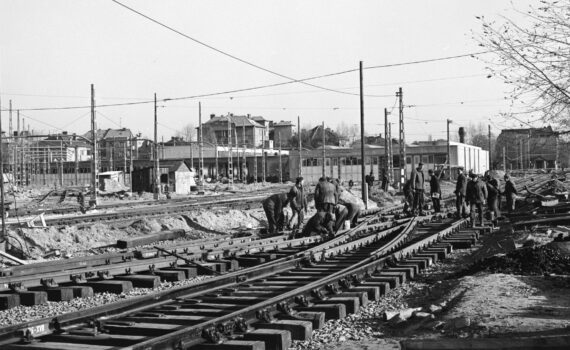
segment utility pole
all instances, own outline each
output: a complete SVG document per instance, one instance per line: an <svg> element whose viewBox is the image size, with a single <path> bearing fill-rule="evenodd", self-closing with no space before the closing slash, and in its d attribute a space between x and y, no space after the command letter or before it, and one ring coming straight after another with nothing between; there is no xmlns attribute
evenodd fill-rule
<svg viewBox="0 0 570 350"><path fill-rule="evenodd" d="M256 135L256 129L254 125L253 130L253 145L254 159L253 157L254 162L253 166L254 178L254 183L257 184L258 174L258 167L257 154Z"/></svg>
<svg viewBox="0 0 570 350"><path fill-rule="evenodd" d="M503 170L506 174L507 169L506 160L506 147L502 147L502 151L503 165Z"/></svg>
<svg viewBox="0 0 570 350"><path fill-rule="evenodd" d="M14 181L14 167L13 167L15 159L15 158L12 157L15 155L10 148L9 146L7 149L8 153L8 161L9 159L8 166L9 172L10 174L10 171ZM12 100L9 100L9 133L8 137L13 137L13 128L12 107ZM9 145L13 146L15 145L15 141L8 144Z"/></svg>
<svg viewBox="0 0 570 350"><path fill-rule="evenodd" d="M448 175L451 180L451 167L450 148L450 123L452 123L452 120L448 119L447 120L447 159L448 167L447 165L448 171Z"/></svg>
<svg viewBox="0 0 570 350"><path fill-rule="evenodd" d="M97 177L98 175L98 164L97 160L98 150L98 144L96 127L95 110L95 93L94 86L95 85L91 84L91 135L92 143L91 166L91 198L89 204L91 207L95 207L98 203L97 197L98 181Z"/></svg>
<svg viewBox="0 0 570 350"><path fill-rule="evenodd" d="M4 159L3 148L1 147L2 143L2 136L0 132L0 180L1 178L0 185L0 207L1 225L2 223L0 242L1 243L0 250L5 252L6 228L5 222L4 189L4 169L3 167L4 163ZM1 110L2 112L1 103L1 98L0 100L0 130L2 129L2 125ZM11 111L11 100L10 102L10 113ZM11 116L10 118L10 129L11 127Z"/></svg>
<svg viewBox="0 0 570 350"><path fill-rule="evenodd" d="M17 149L14 161L14 165L16 169L16 174L15 183L21 185L21 170L20 166L21 139L17 138L15 141ZM20 112L21 111L17 110L17 136L20 136Z"/></svg>
<svg viewBox="0 0 570 350"><path fill-rule="evenodd" d="M521 170L524 169L524 159L522 149L522 139L519 140L520 156L520 163L519 163L521 167L520 168Z"/></svg>
<svg viewBox="0 0 570 350"><path fill-rule="evenodd" d="M236 154L237 172L237 177L240 178L241 178L240 173L241 168L240 165L239 146L237 134L237 124L236 124L233 130L234 130L234 135L236 150Z"/></svg>
<svg viewBox="0 0 570 350"><path fill-rule="evenodd" d="M491 170L492 168L492 150L491 145L492 147L491 140L491 127L492 126L488 125L488 149L489 147L488 156L489 168L487 169Z"/></svg>
<svg viewBox="0 0 570 350"><path fill-rule="evenodd" d="M280 132L278 132L279 146L279 150L278 154L279 158L279 182L282 183L283 183L282 168L281 148L281 141Z"/></svg>
<svg viewBox="0 0 570 350"><path fill-rule="evenodd" d="M360 103L360 118L361 140L361 173L362 195L362 199L365 205L365 209L368 209L368 191L367 184L365 180L365 152L364 127L364 110L363 87L363 63L361 60L359 63Z"/></svg>
<svg viewBox="0 0 570 350"><path fill-rule="evenodd" d="M159 200L161 190L160 183L160 173L159 164L158 149L157 120L157 97L155 92L154 94L154 150L154 199Z"/></svg>
<svg viewBox="0 0 570 350"><path fill-rule="evenodd" d="M263 186L265 186L266 178L266 167L265 148L265 143L266 129L265 126L262 135L262 182Z"/></svg>
<svg viewBox="0 0 570 350"><path fill-rule="evenodd" d="M388 123L388 141L389 139L388 146L388 182L391 183L393 182L393 149L391 133L391 123Z"/></svg>
<svg viewBox="0 0 570 350"><path fill-rule="evenodd" d="M301 133L300 120L300 116L298 116L298 140L299 158L299 169L298 174L300 178L302 175L302 148Z"/></svg>
<svg viewBox="0 0 570 350"><path fill-rule="evenodd" d="M200 138L199 147L199 179L201 188L203 188L204 175L203 150L203 138L201 110L201 102L199 102L199 140ZM217 149L216 152L217 154Z"/></svg>
<svg viewBox="0 0 570 350"><path fill-rule="evenodd" d="M399 146L400 184L401 189L405 183L407 176L406 150L405 139L404 125L403 112L403 94L401 86L396 94L399 99Z"/></svg>
<svg viewBox="0 0 570 350"><path fill-rule="evenodd" d="M127 148L126 139L125 142L123 144L123 172L124 170L123 179L123 184L126 184L127 164L127 156L126 158L127 152Z"/></svg>
<svg viewBox="0 0 570 350"><path fill-rule="evenodd" d="M243 149L242 158L243 156L242 163L242 175L244 183L247 183L247 177L248 173L247 168L247 164L246 151L247 147L245 133L245 122L244 124L242 120L242 139Z"/></svg>
<svg viewBox="0 0 570 350"><path fill-rule="evenodd" d="M76 144L74 148L75 154L75 185L78 186L78 174L79 168L78 151L78 147Z"/></svg>
<svg viewBox="0 0 570 350"><path fill-rule="evenodd" d="M528 139L527 144L527 148L528 168L531 168L532 163L531 158L530 150L531 150L530 146L531 134L531 129L529 129Z"/></svg>
<svg viewBox="0 0 570 350"><path fill-rule="evenodd" d="M322 155L322 177L325 177L326 175L326 165L325 167L326 153L325 148L326 140L325 125L323 120L322 125L322 144L323 142L322 148L323 146Z"/></svg>
<svg viewBox="0 0 570 350"><path fill-rule="evenodd" d="M191 164L191 168L194 168L194 156L192 142L192 133L190 130L189 138L190 156Z"/></svg>
<svg viewBox="0 0 570 350"><path fill-rule="evenodd" d="M559 162L559 133L556 133L555 144L555 149L556 153L555 154L555 170L558 170Z"/></svg>
<svg viewBox="0 0 570 350"><path fill-rule="evenodd" d="M385 164L384 171L386 171L386 175L389 179L388 170L388 165L389 161L388 156L389 158L389 153L388 136L389 138L388 131L388 113L387 108L384 108L384 122L385 120L384 127L384 136L385 140L384 145Z"/></svg>
<svg viewBox="0 0 570 350"><path fill-rule="evenodd" d="M229 116L227 117L228 121L228 135L227 139L228 145L228 176L230 187L230 189L233 185L233 163L232 156L233 148L232 150L231 131L231 117Z"/></svg>
<svg viewBox="0 0 570 350"><path fill-rule="evenodd" d="M129 170L129 187L131 194L133 190L133 152L132 137L129 141L129 157L130 161ZM137 144L136 140L135 139L135 149Z"/></svg>

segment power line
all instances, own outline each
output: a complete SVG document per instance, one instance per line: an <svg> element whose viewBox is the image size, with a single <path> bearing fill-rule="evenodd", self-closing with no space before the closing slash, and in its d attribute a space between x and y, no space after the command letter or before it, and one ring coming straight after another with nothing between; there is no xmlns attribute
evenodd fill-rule
<svg viewBox="0 0 570 350"><path fill-rule="evenodd" d="M338 93L357 96L360 94L346 92L332 89L308 83L305 81L296 79L263 67L224 51L188 35L176 29L138 11L116 0L110 0L115 3L142 17L171 31L181 36L207 48L245 64L276 76L289 80L311 86L316 88Z"/></svg>

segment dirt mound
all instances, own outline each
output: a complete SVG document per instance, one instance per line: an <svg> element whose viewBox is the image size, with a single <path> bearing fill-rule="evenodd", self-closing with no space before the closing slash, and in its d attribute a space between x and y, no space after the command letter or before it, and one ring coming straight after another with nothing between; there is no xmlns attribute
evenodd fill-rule
<svg viewBox="0 0 570 350"><path fill-rule="evenodd" d="M222 232L228 232L228 230L250 227L255 227L259 226L259 220L252 216L248 213L240 210L199 210L189 214L188 217L197 224L207 229Z"/></svg>
<svg viewBox="0 0 570 350"><path fill-rule="evenodd" d="M476 263L466 270L461 273L461 275L470 275L482 271L486 271L494 273L499 273L519 275L569 274L570 272L570 256L566 254L559 249L550 245L521 248L502 256L493 256Z"/></svg>
<svg viewBox="0 0 570 350"><path fill-rule="evenodd" d="M137 231L144 233L156 232L161 230L161 226L156 220L148 219L144 219L138 220L134 222L130 225L130 227Z"/></svg>

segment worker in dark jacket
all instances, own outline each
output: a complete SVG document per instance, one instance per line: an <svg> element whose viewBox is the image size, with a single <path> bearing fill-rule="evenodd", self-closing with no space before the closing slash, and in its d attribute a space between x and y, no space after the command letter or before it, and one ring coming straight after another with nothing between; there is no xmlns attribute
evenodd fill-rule
<svg viewBox="0 0 570 350"><path fill-rule="evenodd" d="M422 170L423 166L423 162L419 162L418 167L413 170L411 176L411 180L410 184L414 195L413 206L412 210L414 214L419 213L419 215L423 215L424 193L424 185L425 181L424 174Z"/></svg>
<svg viewBox="0 0 570 350"><path fill-rule="evenodd" d="M269 197L262 202L263 207L267 217L268 227L268 234L272 234L278 231L282 231L285 221L283 210L287 205L291 199L287 193L282 193L280 194L275 194Z"/></svg>
<svg viewBox="0 0 570 350"><path fill-rule="evenodd" d="M479 223L481 227L483 224L483 206L487 198L487 189L485 184L481 181L479 179L477 175L471 172L469 175L471 179L468 183L466 190L466 201L469 203L470 207L471 222L473 227L475 226L476 210L478 210L479 214Z"/></svg>
<svg viewBox="0 0 570 350"><path fill-rule="evenodd" d="M341 204L337 204L335 207L335 216L334 231L335 235L342 226L343 226L344 222L348 216L348 208L345 206Z"/></svg>
<svg viewBox="0 0 570 350"><path fill-rule="evenodd" d="M383 191L386 192L388 191L389 181L387 174L388 176L388 170L384 169L383 171L382 178L382 182L381 186Z"/></svg>
<svg viewBox="0 0 570 350"><path fill-rule="evenodd" d="M314 195L315 207L317 211L322 209L322 197L323 199L322 189L326 181L325 177L321 177L315 187Z"/></svg>
<svg viewBox="0 0 570 350"><path fill-rule="evenodd" d="M317 207L317 211L323 211L328 212L332 214L334 212L334 208L338 201L338 197L337 186L323 178L320 178L324 181L319 180L319 182L315 190L315 202Z"/></svg>
<svg viewBox="0 0 570 350"><path fill-rule="evenodd" d="M367 184L367 188L369 194L373 186L375 179L372 169L370 173L370 174L365 177L365 180Z"/></svg>
<svg viewBox="0 0 570 350"><path fill-rule="evenodd" d="M334 237L334 218L332 214L327 212L322 211L318 211L313 217L311 217L301 232L300 237L308 237L312 235L321 235L326 238Z"/></svg>
<svg viewBox="0 0 570 350"><path fill-rule="evenodd" d="M434 171L431 168L428 172L428 173L430 177L430 195L434 209L434 212L437 213L441 211L440 201L441 197L441 190L439 180L439 176L435 175ZM442 172L438 173L441 174Z"/></svg>
<svg viewBox="0 0 570 350"><path fill-rule="evenodd" d="M490 216L492 227L495 228L498 223L498 219L500 216L499 203L499 199L500 191L498 181L490 175L489 171L486 176L486 185L488 194L487 201L487 205Z"/></svg>
<svg viewBox="0 0 570 350"><path fill-rule="evenodd" d="M516 188L514 184L511 180L509 175L505 175L504 178L505 182L505 186L503 194L505 195L506 199L507 209L508 213L510 213L515 210L516 195L518 194Z"/></svg>
<svg viewBox="0 0 570 350"><path fill-rule="evenodd" d="M466 193L467 179L463 173L464 168L460 167L458 169L458 174L456 186L454 193L456 196L456 206L457 210L456 217L459 218L466 218L466 206L465 199Z"/></svg>
<svg viewBox="0 0 570 350"><path fill-rule="evenodd" d="M300 229L303 223L304 219L304 212L306 215L307 209L307 199L304 192L304 181L303 177L298 177L296 180L296 184L292 187L288 194L290 199L290 206L292 210L292 216L290 222L292 222L294 217L297 216L297 223L294 229Z"/></svg>

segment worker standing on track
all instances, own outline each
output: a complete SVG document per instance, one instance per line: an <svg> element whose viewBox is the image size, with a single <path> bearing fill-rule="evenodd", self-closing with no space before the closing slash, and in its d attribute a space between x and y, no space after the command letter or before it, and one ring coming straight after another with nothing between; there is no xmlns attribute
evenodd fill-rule
<svg viewBox="0 0 570 350"><path fill-rule="evenodd" d="M488 195L486 186L483 182L478 179L478 175L472 172L471 171L469 175L471 179L468 183L466 190L466 200L470 205L470 211L471 221L472 227L475 227L476 209L479 213L479 222L480 226L483 226L483 205L484 205Z"/></svg>
<svg viewBox="0 0 570 350"><path fill-rule="evenodd" d="M304 192L304 182L303 177L299 177L296 179L296 183L289 192L290 204L292 211L292 215L291 219L289 223L292 222L295 215L297 219L297 223L294 229L300 229L302 226L304 220L304 216L307 212L307 199Z"/></svg>
<svg viewBox="0 0 570 350"><path fill-rule="evenodd" d="M77 197L77 201L80 207L80 209L81 213L85 214L86 213L85 204L85 199L82 191L80 191Z"/></svg>
<svg viewBox="0 0 570 350"><path fill-rule="evenodd" d="M407 214L413 214L413 211L410 209L413 208L414 196L414 194L411 187L411 179L410 179L404 184L403 188L404 198L405 201L403 211Z"/></svg>
<svg viewBox="0 0 570 350"><path fill-rule="evenodd" d="M424 193L424 185L425 181L424 174L422 170L424 164L420 161L417 168L412 171L411 178L411 182L410 182L412 190L414 194L413 206L412 210L414 214L418 213L419 215L423 215Z"/></svg>
<svg viewBox="0 0 570 350"><path fill-rule="evenodd" d="M289 203L290 199L289 195L285 193L275 194L269 197L262 202L262 205L267 217L268 227L268 234L273 234L277 231L282 231L285 221L283 210L287 205Z"/></svg>
<svg viewBox="0 0 570 350"><path fill-rule="evenodd" d="M463 172L463 167L460 167L456 170L458 171L458 175L457 179L456 188L454 192L456 196L456 206L457 210L456 217L459 218L466 218L466 202L465 204L466 192L467 180Z"/></svg>
<svg viewBox="0 0 570 350"><path fill-rule="evenodd" d="M441 171L439 176L435 176L434 170L430 169L428 173L430 177L430 195L434 209L434 212L437 213L441 211L440 201L441 199L441 189L439 181L439 180L442 173Z"/></svg>
<svg viewBox="0 0 570 350"><path fill-rule="evenodd" d="M493 230L498 224L498 218L500 217L499 202L500 189L499 188L498 181L490 175L490 172L487 172L486 179L486 185L488 194L488 198L487 202L488 210L490 214L490 219L492 224Z"/></svg>
<svg viewBox="0 0 570 350"><path fill-rule="evenodd" d="M515 210L515 205L517 192L516 188L514 184L511 180L509 175L505 175L504 177L505 183L505 188L503 194L504 194L506 198L507 210L509 214Z"/></svg>
<svg viewBox="0 0 570 350"><path fill-rule="evenodd" d="M334 208L337 203L338 199L337 187L326 179L325 178L321 178L315 190L315 205L318 211L324 211L333 214L335 208Z"/></svg>

